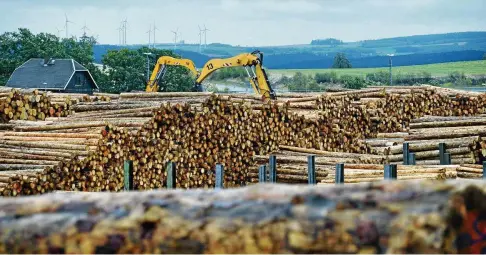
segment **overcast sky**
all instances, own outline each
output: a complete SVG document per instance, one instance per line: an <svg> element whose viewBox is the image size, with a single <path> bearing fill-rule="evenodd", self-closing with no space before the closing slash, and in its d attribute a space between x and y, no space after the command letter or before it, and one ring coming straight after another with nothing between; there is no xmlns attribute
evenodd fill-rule
<svg viewBox="0 0 486 255"><path fill-rule="evenodd" d="M199 43L198 26L205 24L210 31L207 32L207 41L247 46L306 44L313 39L331 37L349 41L421 34L468 31L486 31L486 0L480 0L81 0L0 0L0 33L15 30L20 27L28 28L36 33L43 32L58 33L57 29L64 29L65 15L76 24L69 24L69 34L80 36L85 22L89 29L88 34L98 35L101 43L117 44L119 40L118 28L122 19L128 18L127 43L147 43L149 26L155 22L158 29L156 33L156 42L173 42L172 30L179 29L180 37L188 43ZM61 35L66 35L62 30Z"/></svg>

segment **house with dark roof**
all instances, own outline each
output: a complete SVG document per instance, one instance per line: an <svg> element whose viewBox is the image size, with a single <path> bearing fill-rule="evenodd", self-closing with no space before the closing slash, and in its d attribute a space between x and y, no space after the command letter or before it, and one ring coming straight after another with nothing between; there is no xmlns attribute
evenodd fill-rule
<svg viewBox="0 0 486 255"><path fill-rule="evenodd" d="M91 94L99 89L95 81L89 71L83 66L73 59L50 59L32 58L14 70L5 87L28 89L34 89L57 92L74 93L82 93Z"/></svg>

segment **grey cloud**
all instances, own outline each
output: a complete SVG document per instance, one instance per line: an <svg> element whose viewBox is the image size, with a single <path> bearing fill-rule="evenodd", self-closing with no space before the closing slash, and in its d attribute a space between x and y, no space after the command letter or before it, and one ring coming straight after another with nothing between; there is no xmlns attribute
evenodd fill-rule
<svg viewBox="0 0 486 255"><path fill-rule="evenodd" d="M80 35L85 21L92 34L99 35L99 40L103 43L118 43L118 23L126 17L128 21L128 43L145 43L149 40L146 32L154 21L158 27L157 42L172 42L171 30L179 28L183 40L194 43L199 41L197 25L206 24L209 29L207 42L217 42L244 45L274 45L305 44L316 38L334 37L348 41L418 34L486 30L485 0L463 0L459 1L449 0L175 0L87 0L83 1L65 0L0 0L0 32L11 31L19 27L26 27L35 32L43 31L57 33L56 27L60 28L64 26L64 12L77 24L70 24L70 34Z"/></svg>

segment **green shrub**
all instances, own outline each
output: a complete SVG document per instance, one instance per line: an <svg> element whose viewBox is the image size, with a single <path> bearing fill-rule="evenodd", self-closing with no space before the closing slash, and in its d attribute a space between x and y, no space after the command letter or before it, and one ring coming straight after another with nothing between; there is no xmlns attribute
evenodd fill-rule
<svg viewBox="0 0 486 255"><path fill-rule="evenodd" d="M380 72L370 73L366 74L366 80L374 82L378 82L382 84L389 84L389 72L383 71L378 71Z"/></svg>
<svg viewBox="0 0 486 255"><path fill-rule="evenodd" d="M314 80L318 83L332 83L337 81L338 79L337 73L333 71L332 72L320 73L316 73L314 77Z"/></svg>
<svg viewBox="0 0 486 255"><path fill-rule="evenodd" d="M360 89L366 87L367 85L366 80L361 77L357 76L345 75L341 75L340 78L340 82L343 83L345 88L356 89Z"/></svg>

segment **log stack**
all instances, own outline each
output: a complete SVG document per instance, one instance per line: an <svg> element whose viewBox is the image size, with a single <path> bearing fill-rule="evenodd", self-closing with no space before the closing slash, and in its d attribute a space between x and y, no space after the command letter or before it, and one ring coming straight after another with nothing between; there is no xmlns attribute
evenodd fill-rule
<svg viewBox="0 0 486 255"><path fill-rule="evenodd" d="M383 133L402 132L409 124L411 120L427 115L446 116L469 116L486 113L486 94L474 93L452 94L451 91L429 86L420 86L416 87L398 87L374 88L357 91L350 91L334 93L325 93L317 99L317 104L321 112L321 116L320 121L330 126L354 133L361 138L373 138L379 133Z"/></svg>
<svg viewBox="0 0 486 255"><path fill-rule="evenodd" d="M420 87L412 89L394 88L385 90L376 88L359 91L328 93L323 96L299 96L280 98L275 102L263 102L254 96L250 99L227 96L218 96L211 93L123 93L109 101L77 102L69 107L77 112L66 117L54 117L42 122L11 121L7 126L17 132L58 133L82 133L99 135L102 128L102 140L90 141L89 148L84 148L84 154L71 153L66 157L73 159L53 162L36 178L35 190L18 190L19 182L9 182L1 191L7 195L41 193L54 190L117 191L123 189L123 160L130 159L134 164L134 185L136 189L150 189L164 187L166 183L165 166L169 160L177 164L177 186L185 188L214 187L214 168L217 163L223 164L226 170L225 183L227 187L243 186L254 178L255 155L268 155L278 150L288 150L299 153L311 153L328 157L357 159L351 163L382 164L387 162L385 157L371 154L371 145L366 143L366 139L377 136L383 130L396 130L401 125L400 132L409 131L403 128L412 119L427 113L433 113L447 102L453 102L449 94L442 94L429 87ZM26 144L31 144L32 151L49 146L36 141L9 134L0 142L4 148L20 150ZM482 102L481 96L467 96L471 99L460 105L461 111L444 112L444 115L482 112L483 108L469 112L466 107L479 107ZM79 145L86 146L86 142L66 137L60 138L64 152ZM295 180L302 181L302 166L284 167L290 175L301 177L290 177L289 182ZM384 106L393 108L394 103L404 117L399 117ZM308 106L317 101L319 110ZM5 157L4 162L10 164L12 158ZM5 170L18 171L20 166ZM383 140L375 140L375 144L383 144ZM393 139L405 139L407 134ZM443 178L442 172L433 178ZM388 160L394 162L390 153ZM14 153L7 151L9 157Z"/></svg>
<svg viewBox="0 0 486 255"><path fill-rule="evenodd" d="M10 120L43 120L50 115L50 103L45 93L42 93L36 90L32 91L23 91L15 89L2 89L2 92L0 92L0 119L4 124Z"/></svg>
<svg viewBox="0 0 486 255"><path fill-rule="evenodd" d="M244 188L219 191L192 190L110 193L61 193L32 197L0 199L0 253L67 253L71 254L116 253L128 254L135 253L201 254L212 253L230 254L251 253L269 254L312 253L386 253L396 254L407 253L432 254L481 253L482 245L470 242L482 239L470 224L486 214L484 204L476 201L486 201L485 182L465 181L443 182L423 181L385 182L334 187L316 187L289 185L255 185Z"/></svg>
<svg viewBox="0 0 486 255"><path fill-rule="evenodd" d="M486 118L481 116L471 117L456 117L424 116L424 117L412 120L406 132L398 133L378 133L378 138L365 140L380 154L386 155L389 161L398 163L403 161L403 143L409 143L409 151L415 153L417 164L439 164L439 143L446 143L446 152L451 153L452 164L479 164L485 160L486 150Z"/></svg>

